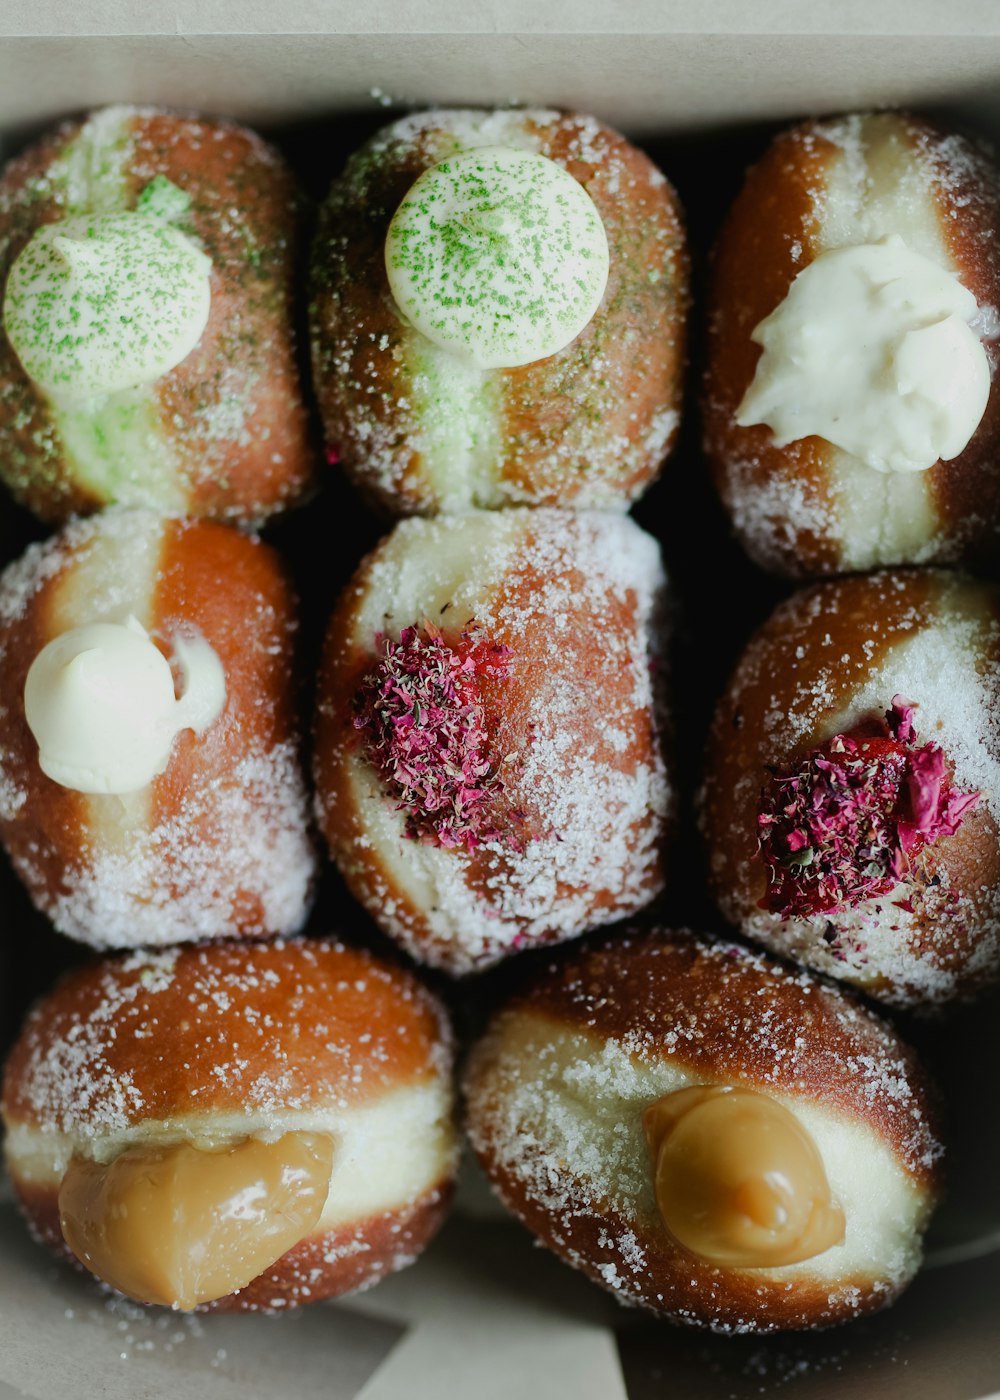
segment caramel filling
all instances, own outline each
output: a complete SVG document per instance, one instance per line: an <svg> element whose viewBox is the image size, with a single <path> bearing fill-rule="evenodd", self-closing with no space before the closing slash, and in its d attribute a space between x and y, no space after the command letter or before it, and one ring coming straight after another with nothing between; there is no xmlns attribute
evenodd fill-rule
<svg viewBox="0 0 1000 1400"><path fill-rule="evenodd" d="M676 1242L691 1253L714 1264L748 1268L785 1266L815 1257L845 1239L845 1217L833 1202L823 1163L813 1139L791 1111L766 1095L746 1089L721 1086L692 1086L668 1094L646 1109L643 1125L654 1162L656 1202L665 1227Z"/></svg>
<svg viewBox="0 0 1000 1400"><path fill-rule="evenodd" d="M333 1162L333 1140L324 1134L291 1131L272 1143L251 1138L220 1150L206 1150L184 1142L164 1146L144 1145L129 1148L106 1165L75 1155L67 1169L59 1193L60 1222L65 1240L78 1259L95 1275L135 1300L187 1310L242 1289L312 1231L326 1204Z"/></svg>

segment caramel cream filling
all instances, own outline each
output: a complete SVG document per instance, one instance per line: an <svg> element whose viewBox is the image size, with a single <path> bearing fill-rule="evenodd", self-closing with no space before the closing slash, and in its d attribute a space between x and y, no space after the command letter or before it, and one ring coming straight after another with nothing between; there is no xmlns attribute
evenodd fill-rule
<svg viewBox="0 0 1000 1400"><path fill-rule="evenodd" d="M810 1259L843 1242L847 1228L843 1211L833 1201L822 1159L811 1135L790 1110L765 1094L726 1086L694 1085L669 1093L647 1108L642 1121L654 1163L656 1204L668 1233L687 1251L715 1265L745 1268L780 1267Z"/></svg>
<svg viewBox="0 0 1000 1400"><path fill-rule="evenodd" d="M71 1160L59 1192L60 1223L67 1244L88 1270L135 1300L187 1310L242 1289L310 1233L322 1214L330 1181L334 1144L329 1135L292 1131L269 1143L253 1137L213 1152L184 1142L158 1146L147 1144L130 1147L105 1165L77 1155Z"/></svg>

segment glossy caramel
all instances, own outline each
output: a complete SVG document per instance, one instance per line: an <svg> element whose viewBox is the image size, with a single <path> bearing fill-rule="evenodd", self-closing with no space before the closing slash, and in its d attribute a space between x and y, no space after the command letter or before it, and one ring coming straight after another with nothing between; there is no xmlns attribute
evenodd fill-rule
<svg viewBox="0 0 1000 1400"><path fill-rule="evenodd" d="M145 1144L130 1147L106 1164L76 1155L67 1169L59 1193L60 1224L68 1246L89 1271L135 1300L187 1310L239 1291L310 1233L322 1214L328 1195L334 1148L333 1140L322 1134L290 1131L272 1143L253 1138L211 1151L184 1141L167 1145Z"/></svg>
<svg viewBox="0 0 1000 1400"><path fill-rule="evenodd" d="M644 1114L644 1127L654 1163L656 1201L663 1223L674 1240L690 1253L716 1265L740 1268L770 1268L786 1266L815 1257L845 1239L845 1217L832 1198L822 1159L812 1137L791 1111L767 1095L742 1088L701 1085L674 1091L651 1105Z"/></svg>

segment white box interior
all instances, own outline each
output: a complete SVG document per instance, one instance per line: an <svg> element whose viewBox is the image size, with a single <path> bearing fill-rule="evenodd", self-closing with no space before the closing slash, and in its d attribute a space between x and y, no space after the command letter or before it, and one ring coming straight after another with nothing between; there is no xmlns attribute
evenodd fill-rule
<svg viewBox="0 0 1000 1400"><path fill-rule="evenodd" d="M1000 137L1000 5L993 0L840 0L833 15L798 0L715 0L711 5L672 0L541 6L528 0L350 4L340 0L270 2L98 0L7 0L0 12L0 138L5 152L53 118L115 100L190 107L269 126L382 105L543 103L587 109L638 137L872 105L942 106ZM30 1243L11 1206L0 1197L0 1398L122 1397L326 1397L330 1400L418 1400L444 1397L609 1400L760 1395L894 1397L975 1400L1000 1393L1000 1193L990 1199L953 1202L951 1234L939 1238L936 1263L891 1315L840 1332L770 1344L705 1340L623 1312L500 1220L471 1207L455 1218L421 1264L360 1298L282 1318L182 1318L104 1300L97 1288L55 1265ZM989 1094L981 1111L994 1118Z"/></svg>

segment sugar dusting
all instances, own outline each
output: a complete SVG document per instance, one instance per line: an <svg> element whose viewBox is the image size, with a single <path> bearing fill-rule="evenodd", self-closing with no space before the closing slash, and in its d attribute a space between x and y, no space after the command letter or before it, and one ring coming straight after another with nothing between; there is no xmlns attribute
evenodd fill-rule
<svg viewBox="0 0 1000 1400"><path fill-rule="evenodd" d="M819 161L823 176L809 188L805 261L826 250L902 234L909 247L940 265L956 268L980 300L980 326L992 363L996 356L996 303L1000 298L1000 255L993 232L1000 198L1000 178L991 153L962 136L942 133L894 113L859 114L808 124L780 137L789 166L807 168ZM998 525L964 503L961 514L950 518L934 498L937 470L886 477L831 445L823 443L820 479L803 479L793 451L779 470L772 449L765 462L751 444L754 433L733 429L731 408L708 375L706 387L710 432L706 447L715 460L736 531L754 559L766 567L798 575L842 569L863 570L894 563L951 563L961 558L966 545L994 537ZM717 306L709 318L715 339L733 334L734 308ZM982 446L974 437L966 470L981 472ZM792 273L802 270L803 240L799 238ZM784 259L784 251L771 247L770 256ZM832 563L823 560L821 550L832 550Z"/></svg>
<svg viewBox="0 0 1000 1400"><path fill-rule="evenodd" d="M447 1078L452 1042L443 1011L416 981L331 939L287 943L280 939L266 945L228 944L134 953L97 963L70 977L71 996L57 988L55 1006L44 1000L29 1015L17 1053L18 1076L6 1082L4 1109L12 1132L22 1120L47 1135L67 1135L99 1156L115 1135L141 1126L167 1104L166 1120L179 1122L212 1114L201 1126L225 1136L253 1116L255 1132L281 1125L289 1112L351 1108L362 1089L372 1100L398 1087L393 1063L420 1035L428 1041L422 1057L434 1078ZM389 998L395 1013L371 1022L358 1042L358 1027L374 1003L384 1007ZM163 1066L176 1058L177 1043L183 1043L185 1084L173 1075L162 1081ZM211 1111L197 1100L210 1089L216 1099ZM433 1015L427 1029L417 1029L418 1020L428 1009ZM411 1078L424 1076L420 1060Z"/></svg>
<svg viewBox="0 0 1000 1400"><path fill-rule="evenodd" d="M624 153L615 136L593 118L534 109L489 111L458 109L414 113L385 128L354 156L331 190L313 256L312 336L314 364L329 440L365 484L395 509L458 509L572 501L582 507L622 507L639 492L660 465L676 429L687 284L686 254L672 193L659 171L634 152ZM612 250L612 277L603 305L586 331L563 352L516 372L472 370L451 356L430 352L427 343L397 312L384 281L381 250L388 222L408 182L422 169L460 151L496 144L548 154L584 182L604 220Z"/></svg>
<svg viewBox="0 0 1000 1400"><path fill-rule="evenodd" d="M137 831L126 850L91 850L89 859L64 871L64 889L45 904L46 911L59 930L99 948L154 946L221 937L238 927L245 933L294 932L303 925L308 912L314 865L312 846L304 826L306 796L295 745L286 743L240 757L226 779L217 778L184 796L178 813L147 831ZM14 863L31 888L38 890L43 882L29 856ZM246 918L247 901L259 904L258 912Z"/></svg>
<svg viewBox="0 0 1000 1400"><path fill-rule="evenodd" d="M922 737L941 747L960 789L978 794L993 823L1000 824L1000 634L990 590L943 574L933 576L930 607L904 604L909 576L889 573L874 576L863 586L870 591L870 623L843 657L828 652L810 668L797 664L796 637L820 632L827 617L833 627L841 597L838 584L800 592L779 608L767 634L754 637L737 666L729 691L739 709L741 696L762 689L765 703L759 743L760 766L750 765L738 778L725 808L728 814L755 812L768 764L787 764L792 754L847 732L883 713L893 695L902 694L916 705L915 720ZM875 897L832 915L787 920L761 910L746 895L750 871L730 871L722 838L709 832L712 880L726 916L748 935L814 968L877 989L879 995L900 1003L949 1001L961 989L994 979L1000 971L1000 888L985 878L977 882L965 858L961 882L949 864L949 845L962 840L962 832L928 849L910 877L901 881L888 897ZM890 609L894 620L888 638L882 615ZM776 644L785 663L776 669Z"/></svg>
<svg viewBox="0 0 1000 1400"><path fill-rule="evenodd" d="M805 973L783 968L758 954L724 943L700 944L692 974L682 951L695 941L684 935L652 935L622 939L551 970L523 1001L501 1012L471 1058L467 1082L470 1137L488 1173L511 1209L523 1214L520 1192L526 1197L530 1223L558 1253L602 1282L622 1299L725 1330L756 1331L780 1324L787 1290L816 1281L826 1300L809 1320L814 1326L869 1309L911 1277L919 1261L919 1235L928 1214L928 1199L912 1187L942 1152L927 1121L925 1098L892 1031L859 1006ZM643 1108L667 1092L703 1082L747 1083L780 1099L808 1128L822 1153L833 1191L849 1218L846 1242L809 1261L778 1269L739 1271L744 1308L756 1289L759 1307L740 1317L724 1271L692 1258L680 1262L665 1239L656 1209L650 1158L642 1130ZM641 968L641 992L628 979L628 961Z"/></svg>
<svg viewBox="0 0 1000 1400"><path fill-rule="evenodd" d="M162 175L178 149L191 153L191 202L182 227L212 258L214 312L202 342L178 372L73 411L57 409L33 389L11 352L0 349L0 375L4 382L2 474L18 495L41 490L53 516L91 498L95 504L157 502L164 510L189 509L245 523L259 521L301 496L308 467L303 403L294 364L292 316L292 262L296 237L297 197L290 177L275 149L243 127L150 108L117 105L94 112L80 125L68 124L56 133L44 163L34 148L10 166L0 185L0 271L5 270L42 218L132 209L142 188Z"/></svg>
<svg viewBox="0 0 1000 1400"><path fill-rule="evenodd" d="M504 781L510 801L527 814L515 849L507 840L484 841L474 852L448 851L405 839L404 822L345 732L340 741L345 774L362 817L357 845L336 852L348 877L357 869L357 853L373 853L379 865L359 876L357 892L383 927L421 957L460 973L494 962L513 949L572 935L639 909L657 893L662 883L662 844L674 799L656 732L655 667L665 581L657 547L651 538L618 516L541 511L505 514L494 529L486 518L484 546L478 552L481 594L470 603L482 634L509 647L515 679L518 656L530 656L530 741L504 752L495 747L510 742L501 723L493 734L491 767ZM464 584L438 537L464 528L460 519L404 522L369 564L363 583L367 615L406 609L393 617L393 626L430 614L425 606ZM342 792L320 793L320 809L340 801ZM359 631L353 641L364 652L375 640ZM624 609L630 622L606 623L618 609ZM409 587L400 597L401 570Z"/></svg>
<svg viewBox="0 0 1000 1400"><path fill-rule="evenodd" d="M20 781L14 755L0 752L0 819L7 823L13 863L39 905L61 931L99 948L165 944L242 932L249 935L297 931L309 911L315 860L307 825L307 796L294 736L264 741L246 724L235 749L180 797L178 810L154 820L150 802L104 796L89 798L89 814L72 849L39 822L32 794ZM21 616L42 588L65 569L76 569L86 580L86 597L64 604L90 618L124 616L135 604L132 587L138 566L161 543L163 524L149 512L114 511L74 524L49 541L31 548L0 579L0 675L6 660L6 629ZM254 606L266 609L266 600L251 594L239 600L249 623ZM288 678L274 678L275 661L268 661L257 673L260 682L270 674L280 693ZM275 632L275 617L258 618L266 634ZM273 702L260 692L250 702L257 708ZM59 863L59 881L51 876L53 860Z"/></svg>

